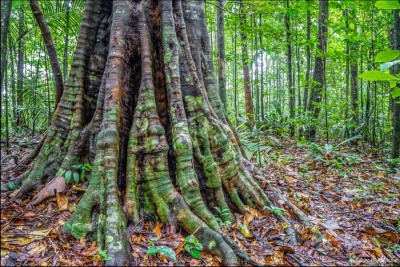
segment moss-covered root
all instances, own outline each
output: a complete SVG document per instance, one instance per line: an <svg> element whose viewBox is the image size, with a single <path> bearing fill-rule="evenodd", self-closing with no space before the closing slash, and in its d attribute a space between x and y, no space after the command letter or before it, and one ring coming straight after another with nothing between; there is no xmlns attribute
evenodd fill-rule
<svg viewBox="0 0 400 267"><path fill-rule="evenodd" d="M131 259L130 248L126 236L127 223L119 201L118 190L118 165L120 158L120 133L122 117L124 113L122 109L123 98L127 95L127 87L123 84L126 66L126 42L128 26L131 22L130 13L131 8L128 1L113 1L113 20L111 28L111 40L119 40L110 44L108 61L106 70L107 76L105 83L104 111L102 123L97 137L96 150L96 156L94 160L93 169L88 189L83 197L65 229L73 234L77 234L83 236L88 232L95 230L95 238L100 246L106 250L111 260L106 261L106 265L115 266L128 265Z"/></svg>
<svg viewBox="0 0 400 267"><path fill-rule="evenodd" d="M36 160L29 170L29 174L25 175L21 183L21 187L13 194L18 197L23 197L34 188L38 188L46 182L48 178L54 177L59 170L71 143L71 129L77 124L81 124L80 114L83 103L78 101L82 98L82 94L86 79L85 75L87 68L86 62L90 57L90 53L96 41L96 34L94 34L99 25L101 18L101 8L102 4L100 0L89 0L85 9L80 32L72 66L69 78L66 84L64 92L60 102L57 107L49 129L48 130L43 144L37 154Z"/></svg>
<svg viewBox="0 0 400 267"><path fill-rule="evenodd" d="M178 195L174 200L173 204L176 208L175 211L175 215L178 221L183 227L187 231L192 234L203 244L206 249L211 250L215 253L221 256L222 260L222 265L231 266L235 266L239 265L238 259L234 251L228 243L224 239L221 234L213 230L193 213L187 205L181 195ZM216 244L215 248L212 247L212 242Z"/></svg>

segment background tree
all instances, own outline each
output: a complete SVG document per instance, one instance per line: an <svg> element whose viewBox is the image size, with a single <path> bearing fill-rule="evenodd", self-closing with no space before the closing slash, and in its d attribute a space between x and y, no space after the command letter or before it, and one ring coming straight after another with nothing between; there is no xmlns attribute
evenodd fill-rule
<svg viewBox="0 0 400 267"><path fill-rule="evenodd" d="M225 25L224 18L224 8L225 0L217 0L217 32L218 54L218 84L221 100L223 103L226 110L227 101L226 98L226 89L225 68L225 41L224 34L225 36L224 23Z"/></svg>
<svg viewBox="0 0 400 267"><path fill-rule="evenodd" d="M327 40L327 33L328 29L327 24L328 14L328 0L320 0L319 3L318 33L318 39L319 43L317 47L318 51L315 59L315 63L313 79L313 83L311 87L310 99L309 104L309 110L312 111L314 121L318 118L321 109L320 104L322 100L322 94L325 87L326 79L326 62ZM316 135L316 125L312 124L310 128L308 137L311 139L314 139Z"/></svg>
<svg viewBox="0 0 400 267"><path fill-rule="evenodd" d="M46 22L40 7L38 0L30 0L30 4L31 8L42 34L47 51L49 56L54 78L55 78L55 91L56 93L55 100L56 106L60 100L63 93L63 86L64 88L62 74L58 59L51 35L50 30ZM67 17L67 22L69 22L69 11ZM66 4L69 5L69 3Z"/></svg>
<svg viewBox="0 0 400 267"><path fill-rule="evenodd" d="M249 69L250 60L247 48L247 40L246 25L245 27L246 21L246 13L243 2L240 0L240 25L239 29L241 41L242 54L243 74L244 91L245 97L245 106L246 116L251 128L254 124L254 116L252 95L251 91L250 82L250 67Z"/></svg>
<svg viewBox="0 0 400 267"><path fill-rule="evenodd" d="M398 96L393 98L393 137L392 154L392 158L400 158L400 96ZM393 36L391 39L393 49L400 50L400 18L398 9L393 10L394 19ZM393 75L398 75L400 72L400 68L398 63L392 67L392 71L391 71ZM397 82L397 86L399 89L400 85Z"/></svg>

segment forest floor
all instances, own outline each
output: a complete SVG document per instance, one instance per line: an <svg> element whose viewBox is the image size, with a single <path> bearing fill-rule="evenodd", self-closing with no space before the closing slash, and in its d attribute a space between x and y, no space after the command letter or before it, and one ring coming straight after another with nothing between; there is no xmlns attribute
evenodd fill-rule
<svg viewBox="0 0 400 267"><path fill-rule="evenodd" d="M244 249L251 255L252 259L264 265L395 265L400 263L400 175L398 170L391 168L384 162L379 162L368 155L358 155L358 160L342 167L336 156L344 155L345 150L332 155L324 154L319 159L314 157L309 148L299 146L294 142L284 141L280 149L271 150L262 168L269 181L265 186L272 186L280 189L296 206L305 211L313 223L314 227L307 227L297 222L295 216L274 206L261 212L251 209L244 215L236 215L236 222L226 225L223 229ZM73 184L66 193L57 195L30 209L26 206L30 199L16 200L9 198L10 192L1 192L1 266L24 266L29 265L46 266L103 265L102 259L107 258L106 253L98 249L95 243L83 238L77 239L61 231L62 227L71 215L84 192L85 184ZM153 225L143 221L129 227L127 232L132 248L135 265L220 265L220 257L202 251L200 260L193 258L184 249L186 233L179 233L169 236L161 223ZM285 225L271 216L273 212L284 212L303 240L296 246L286 243ZM151 245L171 247L177 255L175 261L159 253L155 255L145 255ZM12 145L12 153L21 158L32 150L20 143ZM2 169L13 166L14 162L11 158L2 163ZM1 182L6 182L9 178L6 173L2 173ZM317 232L322 233L322 238L318 238ZM2 159L6 156L2 148ZM30 143L32 138L25 142Z"/></svg>

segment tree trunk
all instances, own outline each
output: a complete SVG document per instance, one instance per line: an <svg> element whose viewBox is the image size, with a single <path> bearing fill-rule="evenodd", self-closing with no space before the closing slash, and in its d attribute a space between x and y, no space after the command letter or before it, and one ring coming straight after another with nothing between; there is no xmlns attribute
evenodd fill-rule
<svg viewBox="0 0 400 267"><path fill-rule="evenodd" d="M307 35L306 56L306 78L303 97L303 103L304 107L303 108L305 113L307 111L308 103L308 97L310 85L310 81L311 61L310 40L311 36L311 19L310 6L310 1L308 0L307 3L307 31Z"/></svg>
<svg viewBox="0 0 400 267"><path fill-rule="evenodd" d="M50 60L52 70L55 81L55 106L57 106L60 101L61 97L63 93L64 87L61 69L59 63L56 52L53 42L49 27L48 26L39 5L38 0L30 0L30 4L32 11L33 15L34 15L39 27L43 37L47 50Z"/></svg>
<svg viewBox="0 0 400 267"><path fill-rule="evenodd" d="M246 15L242 1L240 1L240 24L239 31L241 39L242 47L242 55L243 73L243 77L245 97L245 106L246 116L248 121L251 128L253 128L254 120L253 107L251 90L250 83L250 74L249 65L250 61L247 47L247 36L245 27L246 23Z"/></svg>
<svg viewBox="0 0 400 267"><path fill-rule="evenodd" d="M288 76L287 74L288 80L288 85L289 105L289 109L291 121L290 124L290 136L293 137L294 135L294 126L293 122L295 114L295 94L294 79L292 67L292 55L291 34L290 20L289 13L289 5L290 1L286 0L286 8L287 8L285 16L285 20L287 49L287 58Z"/></svg>
<svg viewBox="0 0 400 267"><path fill-rule="evenodd" d="M16 130L20 130L25 124L23 116L21 111L23 107L24 103L23 99L24 81L24 65L23 42L23 38L21 38L18 43L17 58L17 94L16 98L17 104L17 125L18 129ZM24 12L21 8L19 11L18 22L18 35L22 37L24 30Z"/></svg>
<svg viewBox="0 0 400 267"><path fill-rule="evenodd" d="M0 69L1 67L0 76L0 103L1 103L3 91L3 84L4 86L3 81L7 67L6 63L7 47L7 41L9 29L9 24L11 13L12 0L4 0L1 4L1 41L1 49L0 47L1 60Z"/></svg>
<svg viewBox="0 0 400 267"><path fill-rule="evenodd" d="M261 58L261 67L260 82L261 80L260 89L260 104L261 120L263 121L265 120L264 107L264 59L263 42L263 38L261 30L260 30L259 33L259 39ZM262 15L260 12L259 17L259 28L261 29L262 21ZM267 67L268 69L268 62L266 62ZM265 58L267 59L266 55Z"/></svg>
<svg viewBox="0 0 400 267"><path fill-rule="evenodd" d="M349 8L347 8L343 11L343 15L345 16L346 36L347 34L346 47L346 61L345 82L345 120L346 124L348 124L349 112L349 105L348 101L349 97L350 79L350 44L349 37L350 39L349 32L349 23L348 16ZM345 134L347 138L348 136L348 131L346 128L346 132Z"/></svg>
<svg viewBox="0 0 400 267"><path fill-rule="evenodd" d="M66 31L64 39L64 46L63 65L63 75L64 81L63 85L66 81L67 77L68 65L69 39L69 35L70 19L70 0L66 0L65 7L66 5Z"/></svg>
<svg viewBox="0 0 400 267"><path fill-rule="evenodd" d="M221 99L224 106L225 110L227 109L226 94L226 90L225 69L225 42L224 37L225 33L224 28L224 12L223 7L224 9L225 0L217 0L217 27L218 59L218 86Z"/></svg>
<svg viewBox="0 0 400 267"><path fill-rule="evenodd" d="M313 121L309 132L308 139L315 139L316 133L316 126L317 122L320 112L320 104L322 100L322 93L325 86L326 55L327 43L327 29L328 9L328 0L319 0L319 8L318 31L318 39L319 43L317 47L318 51L316 56L315 63L313 79L313 83L311 87L310 99L309 104L309 110L312 111Z"/></svg>
<svg viewBox="0 0 400 267"><path fill-rule="evenodd" d="M309 219L274 188L268 188L268 197L256 180L265 180L261 173L249 162L245 160L240 150L239 141L230 127L220 99L211 61L210 42L206 27L204 7L202 1L182 0L153 0L131 1L87 0L76 49L69 76L60 103L57 107L46 136L33 165L25 174L3 186L10 188L11 182L20 187L13 195L19 198L46 184L44 188L35 196L30 204L34 205L68 187L63 176L74 164L90 162L93 166L87 189L64 230L79 238L91 232L98 245L105 249L111 259L105 263L112 266L129 264L132 257L126 235L127 222L137 222L142 219L162 221L173 229L178 225L197 237L205 248L210 248L210 242L217 244L211 251L220 255L225 265L238 265L238 256L253 264L249 256L224 234L214 216L214 208L230 211L223 215L223 220L234 220L233 212L245 212L248 207L280 206L283 202L309 226ZM277 218L283 222L289 243L296 244L296 235L289 221L281 215L276 214Z"/></svg>
<svg viewBox="0 0 400 267"><path fill-rule="evenodd" d="M393 99L393 136L392 153L392 158L400 158L400 97L398 97ZM394 32L392 42L393 49L400 50L400 21L399 10L393 10L394 18ZM391 71L393 75L398 75L400 72L400 68L398 64L397 64L392 67ZM400 83L397 83L397 87L400 87Z"/></svg>

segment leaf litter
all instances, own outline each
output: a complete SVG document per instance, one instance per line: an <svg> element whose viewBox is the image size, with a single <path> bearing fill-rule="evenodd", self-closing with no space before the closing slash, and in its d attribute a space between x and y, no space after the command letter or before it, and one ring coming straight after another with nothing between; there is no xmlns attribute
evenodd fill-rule
<svg viewBox="0 0 400 267"><path fill-rule="evenodd" d="M280 207L290 221L301 240L297 245L290 245L284 229L288 226L277 220L273 215L274 209L256 210L248 207L244 215L235 214L236 222L222 226L222 230L250 255L252 260L262 265L391 265L400 263L400 174L388 171L388 165L381 163L377 163L368 155L362 155L360 163L342 166L314 160L306 149L288 141L285 149L278 154L264 155L267 161L261 167L269 181L265 189L272 187L278 188L297 207L303 210L310 218L313 226L307 226L300 222L282 202ZM93 242L84 238L78 239L62 232L62 227L72 214L84 191L75 188L84 189L85 184L77 184L62 193L57 193L55 197L49 198L39 205L27 207L31 199L23 200L12 199L9 192L1 192L1 266L68 266L75 265L102 266L105 253ZM204 248L199 259L192 258L184 248L186 234L175 226L140 221L138 224L129 226L127 230L135 265L208 265L217 266L221 264L221 259ZM151 245L170 248L176 253L176 261L160 253L153 255L146 255ZM12 146L13 151L22 156L30 152L30 147ZM15 162L2 162L2 169L12 168ZM7 173L2 173L1 182L5 184L10 178Z"/></svg>

